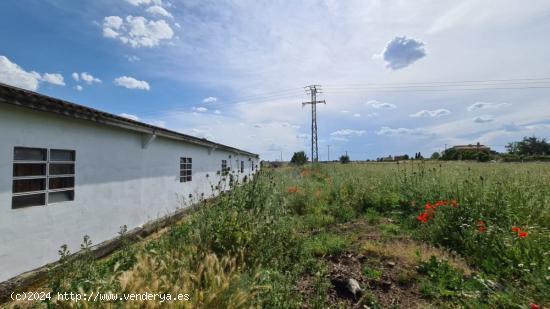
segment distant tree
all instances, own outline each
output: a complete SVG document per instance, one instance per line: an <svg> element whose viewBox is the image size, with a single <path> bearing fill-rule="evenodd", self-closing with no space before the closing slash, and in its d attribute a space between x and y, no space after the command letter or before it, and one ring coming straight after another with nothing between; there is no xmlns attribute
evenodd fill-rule
<svg viewBox="0 0 550 309"><path fill-rule="evenodd" d="M308 159L304 151L298 151L300 152L295 152L292 157L290 162L293 164L300 165L301 165L305 164L308 160Z"/></svg>
<svg viewBox="0 0 550 309"><path fill-rule="evenodd" d="M339 161L344 164L349 163L350 161L350 159L348 155L342 155L341 157L340 155Z"/></svg>
<svg viewBox="0 0 550 309"><path fill-rule="evenodd" d="M408 154L405 154L403 157L404 160L409 160L410 159Z"/></svg>
<svg viewBox="0 0 550 309"><path fill-rule="evenodd" d="M434 160L438 160L441 156L439 152L435 152L431 155L431 159Z"/></svg>
<svg viewBox="0 0 550 309"><path fill-rule="evenodd" d="M482 162L488 162L491 158L489 151L485 150L479 150L481 151L469 149L463 150L459 150L452 148L446 150L440 158L443 160L476 160Z"/></svg>
<svg viewBox="0 0 550 309"><path fill-rule="evenodd" d="M533 136L534 137L524 137L522 141L509 143L506 147L507 151L511 154L522 155L550 155L550 144L543 138L539 139Z"/></svg>

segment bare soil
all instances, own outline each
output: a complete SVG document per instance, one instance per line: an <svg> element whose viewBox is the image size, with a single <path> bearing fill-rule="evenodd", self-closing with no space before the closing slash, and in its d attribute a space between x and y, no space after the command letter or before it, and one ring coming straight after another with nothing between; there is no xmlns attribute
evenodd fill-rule
<svg viewBox="0 0 550 309"><path fill-rule="evenodd" d="M369 304L376 303L382 307L417 308L436 307L429 304L429 300L424 299L419 291L417 267L420 261L428 260L433 254L439 258L445 258L454 266L461 269L467 274L472 273L471 269L460 259L445 251L435 247L416 242L405 236L399 235L386 236L379 228L381 224L391 224L391 219L381 219L380 222L370 223L363 218L345 223L332 226L329 230L334 233L341 233L349 236L352 240L352 244L349 250L336 256L328 256L321 258L328 266L328 279L331 283L325 299L332 308L369 308ZM312 275L305 275L297 284L297 288L305 300L318 297L314 288L315 280ZM361 297L354 296L346 286L350 277L356 280L364 291ZM369 278L363 272L365 265L371 269L377 270L380 275ZM304 303L304 308L311 306Z"/></svg>

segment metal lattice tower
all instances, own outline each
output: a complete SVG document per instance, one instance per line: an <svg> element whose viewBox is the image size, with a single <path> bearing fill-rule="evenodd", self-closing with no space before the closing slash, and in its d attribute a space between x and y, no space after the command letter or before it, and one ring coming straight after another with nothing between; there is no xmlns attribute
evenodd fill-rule
<svg viewBox="0 0 550 309"><path fill-rule="evenodd" d="M302 102L302 107L310 103L312 107L312 115L311 150L311 158L312 162L318 162L318 150L317 127L316 104L321 103L326 104L325 100L317 101L316 97L318 93L321 93L321 85L311 85L305 87L306 91L311 95L311 102Z"/></svg>

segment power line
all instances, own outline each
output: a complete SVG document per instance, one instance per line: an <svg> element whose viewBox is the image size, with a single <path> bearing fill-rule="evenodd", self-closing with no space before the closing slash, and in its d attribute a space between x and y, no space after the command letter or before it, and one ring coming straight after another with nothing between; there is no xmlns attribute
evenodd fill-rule
<svg viewBox="0 0 550 309"><path fill-rule="evenodd" d="M533 78L511 79L498 79L476 80L449 81L438 81L416 82L407 82L385 83L361 83L363 84L357 83L348 84L332 85L324 86L326 89L334 87L345 86L362 86L369 85L367 86L378 85L384 86L401 85L419 85L423 84L427 85L434 84L448 84L471 83L478 83L495 82L499 83L512 82L524 82L545 81L550 82L550 77L544 77L542 78Z"/></svg>
<svg viewBox="0 0 550 309"><path fill-rule="evenodd" d="M356 89L354 90L342 90L330 91L331 94L338 94L355 93L368 91L387 92L446 92L469 91L473 91L496 90L513 90L536 89L550 89L550 85L548 86L541 86L519 87L489 87L467 88L461 88L437 89L436 87L420 89L406 89L384 88Z"/></svg>
<svg viewBox="0 0 550 309"><path fill-rule="evenodd" d="M405 82L401 83L374 83L330 85L325 87L330 93L335 95L344 94L359 93L368 91L387 92L448 92L471 91L504 90L545 89L550 89L550 77L543 78L503 79L474 80L452 81ZM209 109L216 109L235 104L246 104L261 103L276 100L294 98L302 93L300 88L292 88L259 94L244 96L234 100L208 103L198 103L193 105L202 106ZM166 113L181 113L191 111L189 107L159 109L139 112L139 117L146 117ZM319 88L317 93L321 93Z"/></svg>

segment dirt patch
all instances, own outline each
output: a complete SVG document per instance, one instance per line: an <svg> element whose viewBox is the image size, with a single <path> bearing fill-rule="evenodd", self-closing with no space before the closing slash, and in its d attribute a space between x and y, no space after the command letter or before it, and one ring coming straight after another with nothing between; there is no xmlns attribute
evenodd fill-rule
<svg viewBox="0 0 550 309"><path fill-rule="evenodd" d="M353 278L359 282L364 291L361 303L367 303L371 301L375 301L384 307L395 306L410 308L425 307L426 303L418 292L418 288L412 274L415 274L415 270L408 265L393 261L373 258L366 255L351 252L329 259L329 267L330 279L333 284L329 296L330 303L336 303L344 299L351 306L358 303L359 299L355 298L346 289L342 289L342 282L346 283L349 278ZM364 268L374 269L379 275L370 278L364 273Z"/></svg>
<svg viewBox="0 0 550 309"><path fill-rule="evenodd" d="M333 307L360 308L375 303L383 307L422 308L430 307L429 302L423 298L419 291L418 279L421 275L417 271L417 267L420 261L427 261L432 255L439 258L448 260L451 265L464 271L467 275L473 272L464 261L446 251L412 240L408 236L398 235L390 237L383 235L379 228L380 224L392 224L391 220L383 218L376 224L372 224L363 219L332 226L328 230L335 233L342 233L350 236L353 242L352 246L345 253L335 256L330 256L322 258L327 265L328 270L327 279L331 283L326 296L327 305ZM297 283L297 288L306 300L317 297L314 285L316 281L312 276L306 275ZM350 278L356 279L363 290L362 297L355 297L347 287L347 283Z"/></svg>

